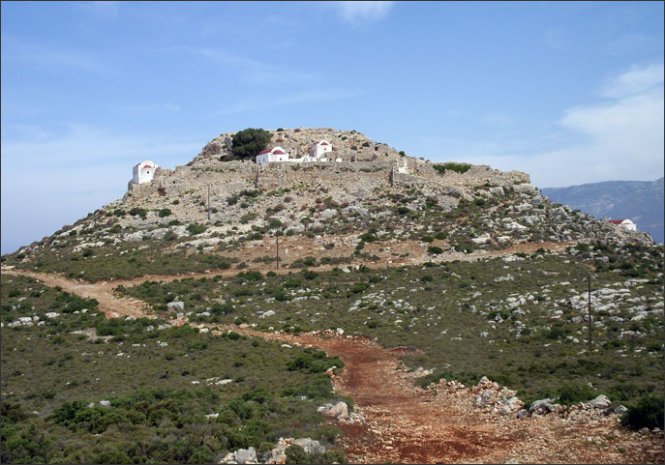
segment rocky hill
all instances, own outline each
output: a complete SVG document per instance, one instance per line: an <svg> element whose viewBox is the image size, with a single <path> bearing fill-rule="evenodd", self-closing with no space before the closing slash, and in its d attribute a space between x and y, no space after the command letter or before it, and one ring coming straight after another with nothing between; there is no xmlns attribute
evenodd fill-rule
<svg viewBox="0 0 665 465"><path fill-rule="evenodd" d="M665 202L664 193L664 178L651 182L625 181L611 181L558 188L542 188L542 193L554 201L568 205L600 219L619 219L628 218L637 224L639 230L649 233L656 242L663 243L664 239L664 206Z"/></svg>
<svg viewBox="0 0 665 465"><path fill-rule="evenodd" d="M209 142L191 162L174 170L158 169L151 183L131 184L126 195L78 221L4 259L24 267L65 272L92 280L129 276L122 270L132 269L131 274L170 272L170 258L186 256L190 259L180 260L178 272L195 271L236 263L277 261L276 235L283 236L279 260L282 265L296 263L312 256L324 263L365 262L421 263L445 253L489 252L529 242L609 241L650 243L645 234L626 233L604 222L549 201L530 183L527 173L503 172L480 165L437 164L405 155L384 144L373 142L358 132L323 129L282 129L272 133L273 145L279 144L290 153L301 156L312 143L324 138L333 143L335 157L342 162L258 165L251 160L228 161L232 134L223 134ZM81 266L93 257L97 260L94 271ZM141 266L131 266L130 258Z"/></svg>
<svg viewBox="0 0 665 465"><path fill-rule="evenodd" d="M663 248L644 233L627 231L544 197L522 172L501 172L487 166L432 162L410 156L355 132L324 129L273 130L271 143L300 158L317 139L333 143L332 161L259 165L250 160L235 160L230 151L233 134L223 134L209 142L191 162L172 170L158 168L149 184L130 184L126 195L61 230L2 258L1 374L0 425L3 440L0 461L11 463L342 463L487 463L663 463Z"/></svg>

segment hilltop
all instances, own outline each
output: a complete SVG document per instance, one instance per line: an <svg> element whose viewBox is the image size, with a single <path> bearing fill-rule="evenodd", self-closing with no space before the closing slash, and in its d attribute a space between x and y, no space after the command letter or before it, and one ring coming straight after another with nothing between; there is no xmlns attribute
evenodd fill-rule
<svg viewBox="0 0 665 465"><path fill-rule="evenodd" d="M435 163L409 156L382 143L373 142L357 131L336 131L328 129L283 129L272 132L271 146L278 144L293 156L303 156L311 144L323 138L332 142L334 156L341 162L257 164L250 160L229 160L232 134L223 134L209 142L191 162L171 170L158 168L151 182L140 184L130 183L126 195L53 234L2 259L9 263L38 270L55 270L89 280L128 277L148 273L168 273L175 261L179 262L178 273L253 262L271 263L277 261L276 235L283 236L280 259L282 265L317 260L322 264L359 262L406 264L435 260L443 253L483 253L531 242L559 242L603 240L644 243L651 242L646 235L625 232L565 206L552 203L530 184L527 173L503 172L481 165ZM84 265L94 259L95 265L91 271ZM130 259L140 266L131 266Z"/></svg>
<svg viewBox="0 0 665 465"><path fill-rule="evenodd" d="M527 173L453 162L434 163L371 140L356 131L299 128L271 131L267 148L278 146L291 161L261 165L232 155L233 133L216 136L189 163L171 170L140 162L150 176L146 182L130 182L125 195L51 235L2 257L2 422L4 462L130 463L158 462L179 463L328 463L549 462L662 463L663 333L664 249L644 233L627 230L550 200L531 184ZM312 144L324 140L333 145L325 160L303 161Z"/></svg>

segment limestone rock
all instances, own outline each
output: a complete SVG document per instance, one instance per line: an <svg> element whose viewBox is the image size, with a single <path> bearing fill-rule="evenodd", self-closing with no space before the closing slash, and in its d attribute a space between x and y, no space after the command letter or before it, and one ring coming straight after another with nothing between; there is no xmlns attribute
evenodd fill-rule
<svg viewBox="0 0 665 465"><path fill-rule="evenodd" d="M600 409L604 409L608 408L611 404L611 402L608 397L602 394L601 394L589 402L589 405L593 407L594 408Z"/></svg>

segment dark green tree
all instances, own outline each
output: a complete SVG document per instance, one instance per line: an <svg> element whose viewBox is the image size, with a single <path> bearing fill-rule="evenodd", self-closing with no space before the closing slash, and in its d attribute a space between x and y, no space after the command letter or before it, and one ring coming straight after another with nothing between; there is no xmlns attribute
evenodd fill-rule
<svg viewBox="0 0 665 465"><path fill-rule="evenodd" d="M238 132L233 136L232 145L232 152L234 156L241 158L253 158L261 151L266 148L271 138L271 133L263 129L255 128L248 128Z"/></svg>

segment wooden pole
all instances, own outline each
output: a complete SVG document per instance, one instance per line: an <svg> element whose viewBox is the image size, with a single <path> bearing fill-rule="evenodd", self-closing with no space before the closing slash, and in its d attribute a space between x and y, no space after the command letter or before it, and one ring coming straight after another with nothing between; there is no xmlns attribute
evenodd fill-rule
<svg viewBox="0 0 665 465"><path fill-rule="evenodd" d="M388 301L388 261L386 261L386 267L384 289L385 305L387 305Z"/></svg>
<svg viewBox="0 0 665 465"><path fill-rule="evenodd" d="M589 273L588 278L588 350L591 351L592 349L592 321L591 298L591 276Z"/></svg>
<svg viewBox="0 0 665 465"><path fill-rule="evenodd" d="M279 263L280 259L279 254L279 238L278 231L276 231L276 236L275 234L276 240L276 257L277 269L279 269Z"/></svg>
<svg viewBox="0 0 665 465"><path fill-rule="evenodd" d="M211 218L210 199L210 184L207 184L207 217L209 223Z"/></svg>

